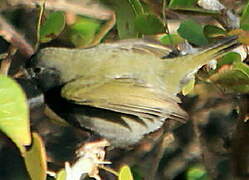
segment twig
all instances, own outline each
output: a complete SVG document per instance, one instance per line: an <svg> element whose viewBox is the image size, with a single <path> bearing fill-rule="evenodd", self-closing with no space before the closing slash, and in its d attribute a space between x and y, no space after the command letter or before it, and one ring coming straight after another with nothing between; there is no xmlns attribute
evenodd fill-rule
<svg viewBox="0 0 249 180"><path fill-rule="evenodd" d="M13 27L8 23L6 22L4 18L0 15L0 34L4 39L10 43L15 47L20 50L20 51L24 56L29 57L34 54L34 50L32 46L28 43L22 35L16 31L14 27Z"/></svg>
<svg viewBox="0 0 249 180"><path fill-rule="evenodd" d="M17 49L12 46L10 46L9 51L6 57L2 60L1 64L0 73L5 74L3 75L8 75L9 70L11 63L12 57L16 52Z"/></svg>
<svg viewBox="0 0 249 180"><path fill-rule="evenodd" d="M96 45L99 44L103 37L112 29L116 22L116 17L114 12L113 12L111 17L110 20L105 23L101 28L99 32L95 37L93 41L88 45L87 46L87 47L91 47Z"/></svg>
<svg viewBox="0 0 249 180"><path fill-rule="evenodd" d="M235 177L237 177L237 179L248 179L249 177L249 156L248 154L249 150L249 146L248 142L249 136L248 129L249 131L249 121L244 121L248 119L249 109L249 94L241 96L240 105L240 115L238 119L237 126L236 130L233 137L232 154L232 160Z"/></svg>
<svg viewBox="0 0 249 180"><path fill-rule="evenodd" d="M157 171L159 166L160 160L161 160L163 156L165 151L174 140L174 136L173 133L169 132L165 132L162 138L158 144L157 147L156 153L154 157L153 158L152 162L152 166L150 170L150 174L148 174L148 176L144 179L148 180L152 180L155 179Z"/></svg>
<svg viewBox="0 0 249 180"><path fill-rule="evenodd" d="M40 42L40 31L42 18L44 14L45 8L46 0L43 0L42 4L40 5L40 9L38 21L37 26L37 41L35 46L35 50L37 50L39 46Z"/></svg>
<svg viewBox="0 0 249 180"><path fill-rule="evenodd" d="M84 3L84 1L83 1L80 3L74 3L70 1L62 0L47 0L46 5L46 9L63 11L72 12L76 14L82 15L90 17L101 20L109 20L111 17L113 12L110 10L100 5L99 3L93 2L89 4ZM15 1L11 0L7 0L8 4L12 5L11 6L11 7L24 6L28 6L31 8L37 8L36 5L41 0L19 0ZM1 11L1 7L0 9Z"/></svg>

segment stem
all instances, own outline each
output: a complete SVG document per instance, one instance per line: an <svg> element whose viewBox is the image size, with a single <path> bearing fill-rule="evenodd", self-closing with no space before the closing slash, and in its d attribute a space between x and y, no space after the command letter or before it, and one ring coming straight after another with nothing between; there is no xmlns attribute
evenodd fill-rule
<svg viewBox="0 0 249 180"><path fill-rule="evenodd" d="M45 8L46 0L43 0L41 7L40 5L40 10L37 26L37 41L35 47L35 52L38 48L40 43L40 34L41 24L42 18L44 14Z"/></svg>

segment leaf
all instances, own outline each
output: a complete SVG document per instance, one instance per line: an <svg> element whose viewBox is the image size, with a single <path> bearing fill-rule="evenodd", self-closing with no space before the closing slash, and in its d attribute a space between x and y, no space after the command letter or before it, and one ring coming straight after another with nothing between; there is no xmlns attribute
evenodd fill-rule
<svg viewBox="0 0 249 180"><path fill-rule="evenodd" d="M139 15L143 14L144 12L143 7L140 2L139 0L128 0L133 9L134 13L135 11L136 16Z"/></svg>
<svg viewBox="0 0 249 180"><path fill-rule="evenodd" d="M66 173L65 169L63 169L59 171L56 176L56 180L66 180Z"/></svg>
<svg viewBox="0 0 249 180"><path fill-rule="evenodd" d="M238 62L234 63L234 69L237 69L241 71L248 76L246 77L249 77L249 66L246 64L241 62Z"/></svg>
<svg viewBox="0 0 249 180"><path fill-rule="evenodd" d="M136 17L135 22L135 30L140 33L143 34L147 35L151 35L161 33L165 32L164 31L164 26L160 20L154 15L150 14L144 14Z"/></svg>
<svg viewBox="0 0 249 180"><path fill-rule="evenodd" d="M86 45L90 43L91 43L100 27L100 22L96 20L88 18L80 18L76 23L71 26L71 32L70 34L72 43L77 47Z"/></svg>
<svg viewBox="0 0 249 180"><path fill-rule="evenodd" d="M131 0L124 0L120 1L114 0L103 0L100 2L103 2L114 10L116 14L116 18L118 34L120 39L133 38L134 38L138 37L138 33L135 29L134 20L135 22L136 13L138 12L134 12L134 5L130 4Z"/></svg>
<svg viewBox="0 0 249 180"><path fill-rule="evenodd" d="M199 24L198 24L192 20L187 20L183 22L182 22L180 26L177 31L178 32L180 36L189 41L189 42L199 46L207 45L208 43L208 41L205 36L203 32L203 29L201 25Z"/></svg>
<svg viewBox="0 0 249 180"><path fill-rule="evenodd" d="M176 45L184 42L184 39L180 36L177 34L167 34L165 35L160 38L160 42L165 45Z"/></svg>
<svg viewBox="0 0 249 180"><path fill-rule="evenodd" d="M29 117L29 113L27 101L24 93L19 85L12 79L6 76L0 74L0 130L3 132L16 144L22 153L25 151L23 146L25 145L29 145L31 143L30 130Z"/></svg>
<svg viewBox="0 0 249 180"><path fill-rule="evenodd" d="M38 134L34 133L32 133L32 137L33 139L31 149L28 150L24 155L24 160L28 171L30 175L31 179L38 180L45 180L46 178L47 165L46 160L46 154L44 145L41 138L40 138Z"/></svg>
<svg viewBox="0 0 249 180"><path fill-rule="evenodd" d="M249 93L249 66L241 62L238 62L234 63L231 69L221 71L211 76L210 79L213 82L220 85L228 90L233 91L240 93Z"/></svg>
<svg viewBox="0 0 249 180"><path fill-rule="evenodd" d="M192 7L196 5L197 4L197 0L171 0L169 3L168 7L170 8L177 7Z"/></svg>
<svg viewBox="0 0 249 180"><path fill-rule="evenodd" d="M234 52L230 52L226 54L218 61L217 65L217 69L218 69L222 66L226 64L233 64L235 62L241 62L241 55L238 53Z"/></svg>
<svg viewBox="0 0 249 180"><path fill-rule="evenodd" d="M244 28L249 26L249 2L248 2L243 11L242 15L240 19L240 27L245 30L249 30L248 29L244 29Z"/></svg>
<svg viewBox="0 0 249 180"><path fill-rule="evenodd" d="M226 31L223 29L219 27L212 25L205 25L204 28L204 30L203 30L206 37L211 38L219 37L222 36L226 35Z"/></svg>
<svg viewBox="0 0 249 180"><path fill-rule="evenodd" d="M182 91L182 93L184 96L190 93L194 88L195 83L195 79L191 79L187 84L183 86Z"/></svg>
<svg viewBox="0 0 249 180"><path fill-rule="evenodd" d="M125 165L126 166L123 166L120 170L118 178L118 180L133 180L133 177L130 169L129 166Z"/></svg>
<svg viewBox="0 0 249 180"><path fill-rule="evenodd" d="M193 167L188 170L187 175L187 180L207 180L209 179L207 173L204 168L197 166L195 167Z"/></svg>
<svg viewBox="0 0 249 180"><path fill-rule="evenodd" d="M44 24L42 24L40 32L40 42L44 43L47 42L48 42L57 37L63 30L65 26L65 20L64 13L62 12L57 11L50 14L49 15L46 20Z"/></svg>

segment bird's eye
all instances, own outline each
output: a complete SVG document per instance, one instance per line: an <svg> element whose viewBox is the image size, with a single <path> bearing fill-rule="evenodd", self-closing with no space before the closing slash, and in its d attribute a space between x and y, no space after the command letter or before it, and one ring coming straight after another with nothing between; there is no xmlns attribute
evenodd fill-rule
<svg viewBox="0 0 249 180"><path fill-rule="evenodd" d="M41 73L43 70L43 68L39 67L37 67L33 69L34 73L37 74Z"/></svg>

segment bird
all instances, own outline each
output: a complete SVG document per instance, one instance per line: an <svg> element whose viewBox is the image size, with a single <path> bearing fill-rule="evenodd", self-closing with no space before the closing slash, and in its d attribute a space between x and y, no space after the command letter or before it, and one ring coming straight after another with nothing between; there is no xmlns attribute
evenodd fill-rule
<svg viewBox="0 0 249 180"><path fill-rule="evenodd" d="M74 118L79 122L80 126L95 132L109 141L115 147L126 147L135 144L141 140L145 135L155 131L164 125L167 119L173 119L183 123L187 121L189 115L180 107L181 99L177 96L181 91L182 87L187 84L195 72L210 61L223 55L227 52L239 45L236 36L229 36L207 47L202 48L197 53L180 56L170 58L171 49L159 43L144 39L130 39L107 43L102 43L94 47L82 49L78 48L68 48L48 47L40 50L30 61L28 71L31 77L45 93L60 86L59 95L66 101L78 107L74 111ZM72 111L70 116L72 119Z"/></svg>

